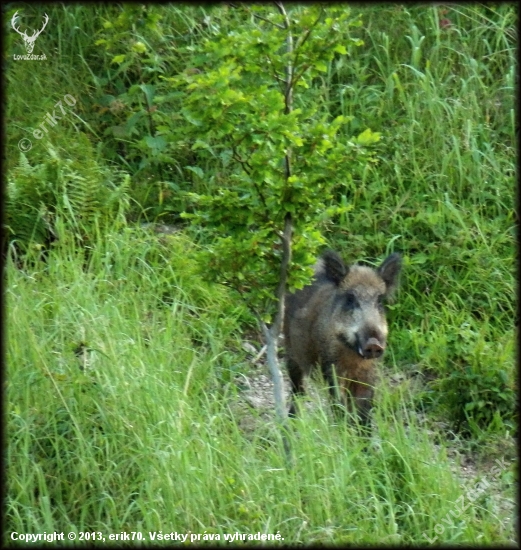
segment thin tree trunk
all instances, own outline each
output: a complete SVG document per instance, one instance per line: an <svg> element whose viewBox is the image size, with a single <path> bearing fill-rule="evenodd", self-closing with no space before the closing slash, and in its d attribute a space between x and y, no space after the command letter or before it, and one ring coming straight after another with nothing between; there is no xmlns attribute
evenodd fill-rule
<svg viewBox="0 0 521 550"><path fill-rule="evenodd" d="M276 413L278 419L280 423L285 424L287 417L283 377L279 367L278 355L277 353L278 339L283 325L285 306L285 295L288 269L291 258L292 221L289 212L285 218L284 231L282 236L283 254L277 292L278 304L278 310L274 321L269 329L263 322L262 327L267 348L267 361L274 385L274 394Z"/></svg>
<svg viewBox="0 0 521 550"><path fill-rule="evenodd" d="M281 238L283 249L279 281L277 292L278 308L276 316L272 325L269 329L263 322L262 327L267 347L267 361L274 385L274 393L276 416L280 425L285 428L287 423L287 414L283 378L280 370L277 351L279 335L283 327L285 307L285 297L288 271L291 260L291 247L293 226L291 213L287 212L284 219L284 228ZM286 67L285 98L285 114L292 112L293 93L293 68L291 58L293 51L293 39L289 19L282 3L276 2L277 7L284 18L284 27L286 31L286 45L289 56L288 63ZM291 175L291 151L288 147L285 157L285 176L286 183ZM291 453L287 435L283 431L282 435L285 451L291 460Z"/></svg>

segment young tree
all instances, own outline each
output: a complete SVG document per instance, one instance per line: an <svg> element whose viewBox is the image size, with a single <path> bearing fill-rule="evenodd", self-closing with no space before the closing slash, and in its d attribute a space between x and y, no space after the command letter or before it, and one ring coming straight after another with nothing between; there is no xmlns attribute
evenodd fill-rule
<svg viewBox="0 0 521 550"><path fill-rule="evenodd" d="M368 154L364 146L378 140L379 135L367 130L357 138L349 139L340 135L347 118L343 116L331 117L317 80L337 57L346 56L360 41L350 37L351 29L362 24L345 6L293 5L287 9L280 2L273 6L232 7L244 21L228 34L216 29L214 35L193 48L193 66L168 81L183 94L181 115L188 124L169 128L171 141L179 148L189 148L197 154L197 166L186 166L199 180L207 180L208 193L188 193L193 210L184 215L213 232L213 239L208 251L208 271L216 280L231 286L244 295L258 318L266 340L268 364L274 381L278 418L283 423L287 415L282 382L277 359L277 343L284 316L284 298L287 287L300 288L309 281L317 249L326 242L322 234L327 222L342 209L334 203L336 185L346 177L354 163L366 162Z"/></svg>

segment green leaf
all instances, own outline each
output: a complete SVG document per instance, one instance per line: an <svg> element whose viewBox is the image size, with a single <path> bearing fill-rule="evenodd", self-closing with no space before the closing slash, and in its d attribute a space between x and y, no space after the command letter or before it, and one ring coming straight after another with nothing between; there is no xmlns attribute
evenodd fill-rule
<svg viewBox="0 0 521 550"><path fill-rule="evenodd" d="M205 178L204 177L204 173L203 171L200 167L194 166L185 166L186 169L194 173L201 179Z"/></svg>
<svg viewBox="0 0 521 550"><path fill-rule="evenodd" d="M138 53L142 53L146 52L146 47L144 43L139 41L137 42L135 42L132 46L132 50Z"/></svg>
<svg viewBox="0 0 521 550"><path fill-rule="evenodd" d="M148 136L144 139L148 147L153 150L153 151L156 155L159 152L164 150L166 146L166 141L164 137L160 136L152 137L153 136Z"/></svg>
<svg viewBox="0 0 521 550"><path fill-rule="evenodd" d="M125 54L121 54L114 57L111 61L111 63L113 63L120 64L124 62L126 58L126 56Z"/></svg>
<svg viewBox="0 0 521 550"><path fill-rule="evenodd" d="M204 149L209 151L213 151L210 145L206 142L199 139L196 139L195 143L192 145L191 150L194 151L198 149Z"/></svg>
<svg viewBox="0 0 521 550"><path fill-rule="evenodd" d="M381 134L378 132L373 132L369 129L366 130L357 136L356 141L359 145L365 146L373 144L379 141Z"/></svg>
<svg viewBox="0 0 521 550"><path fill-rule="evenodd" d="M140 84L140 89L145 93L147 100L150 105L153 103L155 92L155 87L154 85L146 84Z"/></svg>

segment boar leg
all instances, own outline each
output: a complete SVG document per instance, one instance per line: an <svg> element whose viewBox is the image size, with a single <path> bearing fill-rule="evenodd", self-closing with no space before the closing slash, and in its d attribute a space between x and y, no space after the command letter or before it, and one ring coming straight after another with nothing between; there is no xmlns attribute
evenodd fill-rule
<svg viewBox="0 0 521 550"><path fill-rule="evenodd" d="M328 384L333 403L333 408L335 413L342 413L344 416L347 411L357 414L360 422L360 427L367 432L370 432L370 413L372 406L372 402L374 391L373 387L369 384L353 380L348 380L335 376L334 364L325 364L322 369Z"/></svg>
<svg viewBox="0 0 521 550"><path fill-rule="evenodd" d="M291 389L292 395L290 408L288 413L290 417L296 417L296 406L295 397L304 394L304 389L303 380L304 376L302 370L299 365L295 361L288 357L287 362L287 368L291 384Z"/></svg>
<svg viewBox="0 0 521 550"><path fill-rule="evenodd" d="M333 405L333 410L336 416L337 415L345 416L347 405L345 397L339 386L339 381L333 363L326 363L321 365L323 375L327 383Z"/></svg>
<svg viewBox="0 0 521 550"><path fill-rule="evenodd" d="M348 393L352 396L352 400L358 414L361 427L366 430L370 431L370 412L372 407L372 403L374 391L372 386L361 382L351 381L348 385Z"/></svg>

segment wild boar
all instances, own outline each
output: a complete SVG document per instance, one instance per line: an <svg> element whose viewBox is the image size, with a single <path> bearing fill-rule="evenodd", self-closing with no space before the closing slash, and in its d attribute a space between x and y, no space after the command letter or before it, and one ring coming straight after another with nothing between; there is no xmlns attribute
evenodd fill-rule
<svg viewBox="0 0 521 550"><path fill-rule="evenodd" d="M289 415L296 416L295 396L304 393L303 378L311 374L315 366L319 365L330 389L334 402L349 410L358 412L362 426L367 426L372 405L376 372L376 360L382 356L386 346L388 331L384 307L384 300L391 297L397 287L402 263L400 255L395 253L386 258L376 270L366 266L357 265L347 266L338 254L332 251L326 251L315 265L315 276L312 284L287 296L284 326L286 361L291 383L292 397Z"/></svg>

